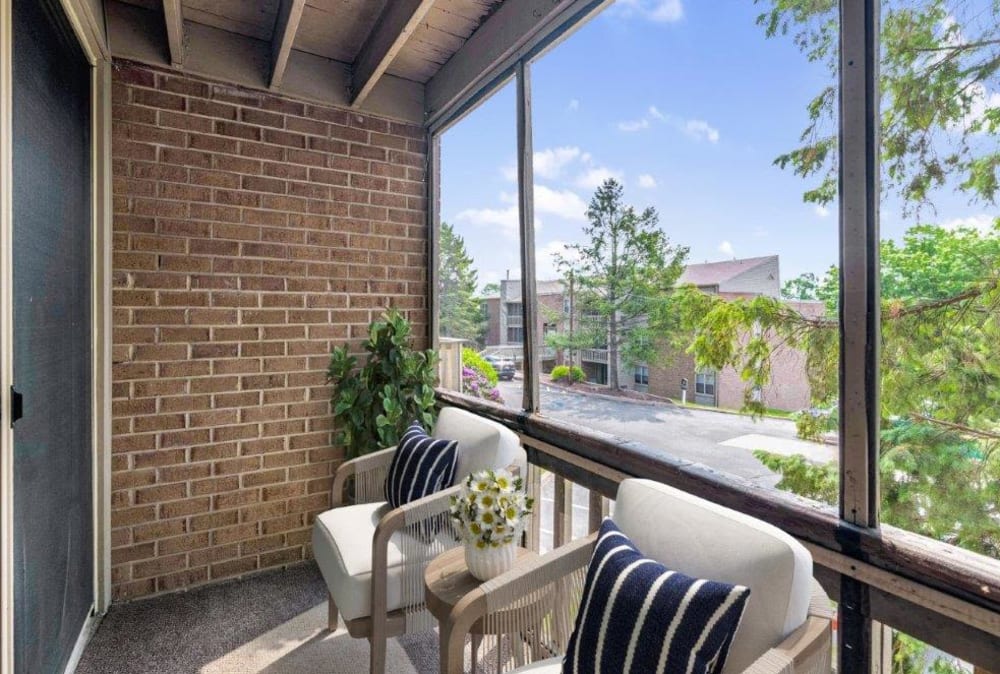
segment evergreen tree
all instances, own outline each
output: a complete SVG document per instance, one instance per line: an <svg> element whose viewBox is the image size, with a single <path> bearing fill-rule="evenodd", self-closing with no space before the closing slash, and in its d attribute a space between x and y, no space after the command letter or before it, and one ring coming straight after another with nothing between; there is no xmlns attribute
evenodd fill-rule
<svg viewBox="0 0 1000 674"><path fill-rule="evenodd" d="M586 242L566 245L567 254L556 258L557 266L566 277L566 288L572 273L577 295L578 316L587 315L574 338L605 342L608 353L608 385L615 390L619 387L618 357L623 357L627 364L654 359L658 351L651 336L660 330L659 318L670 314L662 309L670 300L672 290L683 269L687 248L673 246L659 225L658 213L652 207L638 213L632 206L625 204L623 187L615 179L607 179L596 191L587 210L588 225L584 227ZM565 344L569 348L581 348L581 344Z"/></svg>
<svg viewBox="0 0 1000 674"><path fill-rule="evenodd" d="M473 266L473 261L466 249L464 239L456 234L452 225L442 221L440 228L440 245L438 291L440 302L439 326L441 337L459 338L482 342L486 324L477 294L478 275Z"/></svg>

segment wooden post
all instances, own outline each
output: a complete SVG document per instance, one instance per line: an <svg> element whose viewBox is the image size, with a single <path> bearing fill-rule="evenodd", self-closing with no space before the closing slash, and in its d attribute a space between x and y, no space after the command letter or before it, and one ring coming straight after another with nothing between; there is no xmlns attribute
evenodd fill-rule
<svg viewBox="0 0 1000 674"><path fill-rule="evenodd" d="M533 189L533 160L530 71L528 66L523 60L518 62L516 70L517 102L518 185L521 253L521 284L523 315L523 410L530 412L539 412L539 373L540 361L536 359L539 353L538 314L536 283Z"/></svg>
<svg viewBox="0 0 1000 674"><path fill-rule="evenodd" d="M840 5L840 131L839 135L840 223L840 478L840 519L858 527L877 527L879 502L878 467L879 439L879 271L879 158L880 104L878 90L879 29L879 0L843 0ZM841 577L839 619L839 671L865 674L872 670L872 631L869 587L848 576ZM840 542L846 553L861 556L856 537L845 535Z"/></svg>
<svg viewBox="0 0 1000 674"><path fill-rule="evenodd" d="M608 502L598 491L590 490L589 510L588 514L589 518L589 522L588 531L592 533L598 530L603 520L607 515L609 510L608 506Z"/></svg>
<svg viewBox="0 0 1000 674"><path fill-rule="evenodd" d="M573 498L573 484L560 475L555 475L553 519L553 549L558 548L572 540Z"/></svg>

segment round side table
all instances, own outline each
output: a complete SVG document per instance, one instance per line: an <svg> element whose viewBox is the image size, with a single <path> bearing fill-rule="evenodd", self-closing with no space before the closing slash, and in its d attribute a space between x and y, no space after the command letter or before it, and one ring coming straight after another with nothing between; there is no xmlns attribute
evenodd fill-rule
<svg viewBox="0 0 1000 674"><path fill-rule="evenodd" d="M456 604L470 592L478 588L482 583L469 572L465 562L463 547L459 546L443 553L430 562L425 571L425 597L427 608L438 621L441 644L440 671L444 674L462 671L463 663L448 663L446 643L452 630L451 613ZM510 620L503 620L503 616L497 617L500 623L516 624L515 619L520 616L530 615L533 610L537 616L537 600L530 605L524 604L516 605L502 612L510 614ZM470 629L472 640L472 672L476 670L478 645L486 631L480 619ZM524 548L517 548L515 568L524 562L537 558L537 553ZM524 658L520 648L512 648L516 661ZM502 635L498 635L497 657L500 658L500 639ZM547 602L551 597L542 597L539 601Z"/></svg>

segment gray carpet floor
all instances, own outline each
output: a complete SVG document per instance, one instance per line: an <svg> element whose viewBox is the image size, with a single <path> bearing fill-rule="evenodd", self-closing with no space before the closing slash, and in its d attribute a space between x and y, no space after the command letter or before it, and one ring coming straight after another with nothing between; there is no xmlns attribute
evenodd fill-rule
<svg viewBox="0 0 1000 674"><path fill-rule="evenodd" d="M325 630L327 589L315 565L309 564L198 589L113 606L93 637L76 672L80 674L200 673L209 674L240 674L248 672L320 674L366 672L368 668L368 641L351 639L342 628L333 634ZM387 652L387 671L404 673L437 671L437 633L424 633L391 640Z"/></svg>

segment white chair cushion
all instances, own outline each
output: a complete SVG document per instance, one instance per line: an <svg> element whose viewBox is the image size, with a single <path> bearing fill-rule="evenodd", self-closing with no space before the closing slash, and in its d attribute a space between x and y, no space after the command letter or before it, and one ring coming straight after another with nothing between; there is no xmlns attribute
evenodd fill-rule
<svg viewBox="0 0 1000 674"><path fill-rule="evenodd" d="M807 550L790 536L772 525L651 480L628 479L619 486L615 507L615 521L643 553L671 568L691 576L747 586L751 593L741 625L733 643L724 673L741 672L766 651L777 644L806 620L811 595L812 559Z"/></svg>
<svg viewBox="0 0 1000 674"><path fill-rule="evenodd" d="M432 435L436 438L458 440L458 457L456 467L454 484L459 484L471 473L486 469L505 468L512 464L520 465L523 473L526 462L517 435L507 428L498 423L458 408L446 407L440 413Z"/></svg>
<svg viewBox="0 0 1000 674"><path fill-rule="evenodd" d="M372 544L376 526L383 515L390 510L386 502L338 507L318 515L313 526L313 546L315 558L338 609L346 621L371 615L371 588ZM403 608L403 589L404 573L420 573L419 588L423 588L422 569L419 564L404 567L404 549L427 549L426 544L402 532L397 532L391 537L387 551L387 611ZM442 540L450 540L448 532L441 532ZM423 601L423 596L420 591L417 601Z"/></svg>

